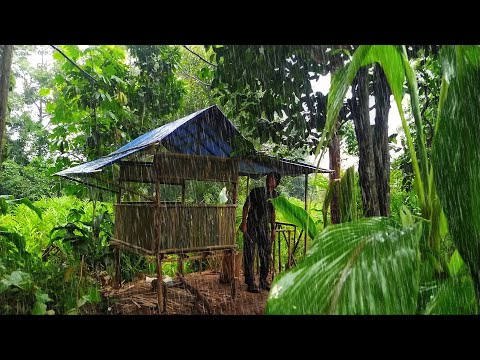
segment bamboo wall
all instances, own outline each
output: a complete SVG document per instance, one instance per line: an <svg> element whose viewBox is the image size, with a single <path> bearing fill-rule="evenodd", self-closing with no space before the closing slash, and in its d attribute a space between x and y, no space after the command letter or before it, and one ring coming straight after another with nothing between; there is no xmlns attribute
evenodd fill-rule
<svg viewBox="0 0 480 360"><path fill-rule="evenodd" d="M235 247L235 224L236 204L230 205L198 205L162 202L157 193L157 200L160 205L155 202L148 203L124 203L116 204L115 239L128 244L135 248L155 252L158 238L160 252L180 252L184 250L192 250L216 247ZM121 161L120 166L120 182L156 183L158 194L158 184L162 183L182 185L182 191L185 191L185 180L192 180L232 182L235 190L232 201L236 202L236 186L238 185L239 165L238 159L171 153L155 153L153 162Z"/></svg>
<svg viewBox="0 0 480 360"><path fill-rule="evenodd" d="M220 246L235 246L235 223L236 205L198 205L162 204L159 208L160 229L159 233L160 241L159 252L177 250L206 248ZM155 251L156 229L154 225L156 208L155 204L116 204L115 238L150 251Z"/></svg>

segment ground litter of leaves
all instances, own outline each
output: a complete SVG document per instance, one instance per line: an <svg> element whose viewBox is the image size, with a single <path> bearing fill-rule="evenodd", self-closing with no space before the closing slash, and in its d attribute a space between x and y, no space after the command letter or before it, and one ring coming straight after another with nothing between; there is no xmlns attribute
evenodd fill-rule
<svg viewBox="0 0 480 360"><path fill-rule="evenodd" d="M174 286L167 286L166 315L260 315L264 313L268 292L264 290L259 293L249 293L242 274L236 281L236 296L232 298L231 285L219 283L220 272L206 271L187 274L184 279L202 295L203 300L183 286L174 278ZM122 284L121 289L114 289L110 286L104 287L102 293L109 303L108 313L115 315L150 315L158 314L157 293L152 287L151 279L143 275L132 282ZM206 306L204 301L208 302Z"/></svg>

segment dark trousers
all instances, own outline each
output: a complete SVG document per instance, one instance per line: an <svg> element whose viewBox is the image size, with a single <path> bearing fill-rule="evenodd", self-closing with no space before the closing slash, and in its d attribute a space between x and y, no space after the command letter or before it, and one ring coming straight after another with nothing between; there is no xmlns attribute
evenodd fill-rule
<svg viewBox="0 0 480 360"><path fill-rule="evenodd" d="M260 260L260 284L266 283L266 282L270 267L271 253L271 246L270 231L268 227L260 226L254 226L250 227L247 227L247 233L244 238L243 258L244 262L245 284L254 284L254 262L255 248L257 246Z"/></svg>

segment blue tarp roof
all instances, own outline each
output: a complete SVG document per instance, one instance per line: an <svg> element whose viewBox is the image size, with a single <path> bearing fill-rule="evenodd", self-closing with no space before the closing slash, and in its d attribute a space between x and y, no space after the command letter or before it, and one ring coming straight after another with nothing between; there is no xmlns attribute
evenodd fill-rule
<svg viewBox="0 0 480 360"><path fill-rule="evenodd" d="M234 143L247 141L236 128L214 104L213 106L198 111L185 117L162 126L140 136L107 156L58 172L54 175L66 177L84 175L100 171L106 166L119 161L123 158L140 151L154 144L161 144L170 151L179 153L225 157L230 157L233 151ZM312 173L316 171L316 166L300 162L263 155L256 153L246 157L240 157L240 175L247 175L255 177L265 174L271 171L276 171L283 175L296 175ZM329 170L319 168L319 172L332 172Z"/></svg>

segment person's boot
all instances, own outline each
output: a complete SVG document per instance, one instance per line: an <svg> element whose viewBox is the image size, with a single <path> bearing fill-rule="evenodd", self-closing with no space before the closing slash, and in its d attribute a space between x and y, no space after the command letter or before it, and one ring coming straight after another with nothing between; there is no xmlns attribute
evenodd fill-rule
<svg viewBox="0 0 480 360"><path fill-rule="evenodd" d="M254 293L259 293L260 291L260 289L253 283L251 283L247 285L247 292Z"/></svg>

